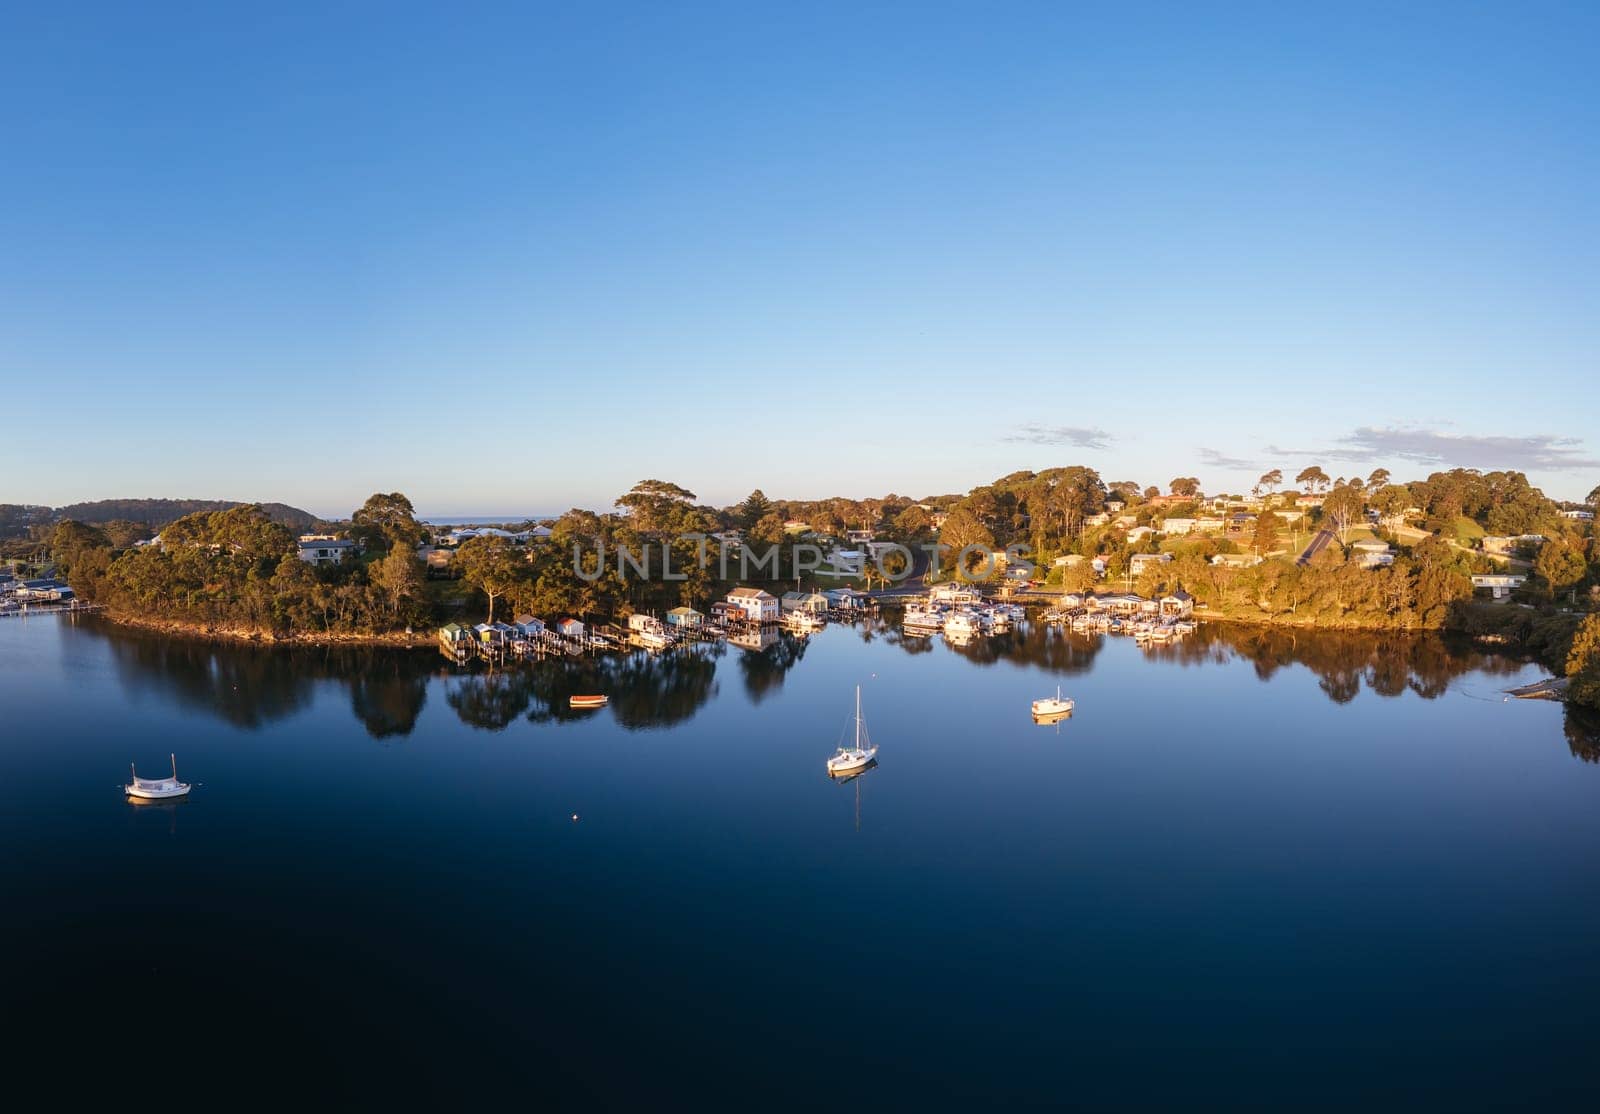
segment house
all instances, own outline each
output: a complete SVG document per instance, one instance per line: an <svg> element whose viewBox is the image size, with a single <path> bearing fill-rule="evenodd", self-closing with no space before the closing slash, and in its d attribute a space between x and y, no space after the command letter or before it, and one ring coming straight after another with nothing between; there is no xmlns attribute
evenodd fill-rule
<svg viewBox="0 0 1600 1114"><path fill-rule="evenodd" d="M1197 518L1169 518L1164 521L1161 528L1163 533L1170 535L1185 535L1194 531L1197 527Z"/></svg>
<svg viewBox="0 0 1600 1114"><path fill-rule="evenodd" d="M1094 573L1098 576L1104 576L1107 569L1107 562L1105 556L1095 556L1091 561L1091 567Z"/></svg>
<svg viewBox="0 0 1600 1114"><path fill-rule="evenodd" d="M848 543L860 545L864 545L870 542L874 539L874 532L870 530L857 529L859 530L847 530L845 534L845 538Z"/></svg>
<svg viewBox="0 0 1600 1114"><path fill-rule="evenodd" d="M481 623L472 628L477 641L486 645L502 646L509 642L514 640L514 635L519 634L514 628L504 623L497 622L493 623Z"/></svg>
<svg viewBox="0 0 1600 1114"><path fill-rule="evenodd" d="M300 560L318 566L333 564L340 564L349 556L354 554L356 546L355 542L347 539L325 539L301 540L297 542L297 554Z"/></svg>
<svg viewBox="0 0 1600 1114"><path fill-rule="evenodd" d="M567 617L558 621L556 625L557 632L564 638L582 640L585 636L585 625L577 618Z"/></svg>
<svg viewBox="0 0 1600 1114"><path fill-rule="evenodd" d="M666 615L666 625L675 628L696 628L705 624L705 615L688 606L679 606L668 611Z"/></svg>
<svg viewBox="0 0 1600 1114"><path fill-rule="evenodd" d="M1187 618L1192 615L1194 607L1194 598L1188 593L1180 589L1162 597L1160 601L1160 610L1162 615L1177 618Z"/></svg>
<svg viewBox="0 0 1600 1114"><path fill-rule="evenodd" d="M1195 528L1196 532L1214 533L1222 531L1225 524L1223 518L1216 516L1202 516L1195 519Z"/></svg>
<svg viewBox="0 0 1600 1114"><path fill-rule="evenodd" d="M769 593L759 588L739 587L730 592L726 601L741 613L738 617L748 622L766 623L778 621L780 610L779 600Z"/></svg>
<svg viewBox="0 0 1600 1114"><path fill-rule="evenodd" d="M1305 512L1298 509L1276 509L1271 512L1283 523L1292 525L1300 522L1303 518Z"/></svg>
<svg viewBox="0 0 1600 1114"><path fill-rule="evenodd" d="M1138 577L1148 570L1172 561L1174 556L1170 553L1157 553L1155 554L1134 554L1129 559L1129 565L1132 576Z"/></svg>
<svg viewBox="0 0 1600 1114"><path fill-rule="evenodd" d="M1110 512L1115 513L1121 512L1125 507L1125 502L1118 500L1108 500L1105 504L1105 509Z"/></svg>
<svg viewBox="0 0 1600 1114"><path fill-rule="evenodd" d="M550 527L541 525L532 527L527 530L515 532L511 536L514 541L521 544L526 544L547 539L553 535Z"/></svg>
<svg viewBox="0 0 1600 1114"><path fill-rule="evenodd" d="M815 575L836 578L860 578L865 566L865 556L862 551L837 549L830 552L823 563L813 570Z"/></svg>
<svg viewBox="0 0 1600 1114"><path fill-rule="evenodd" d="M1126 536L1128 542L1133 543L1137 543L1154 534L1156 532L1149 526L1141 525L1129 530Z"/></svg>
<svg viewBox="0 0 1600 1114"><path fill-rule="evenodd" d="M791 591L783 594L780 601L781 613L802 612L817 614L825 613L828 608L828 598L821 592Z"/></svg>
<svg viewBox="0 0 1600 1114"><path fill-rule="evenodd" d="M18 584L13 594L21 601L55 601L70 600L74 598L73 589L63 582L52 578L25 580Z"/></svg>
<svg viewBox="0 0 1600 1114"><path fill-rule="evenodd" d="M1135 593L1111 593L1095 597L1099 607L1115 612L1131 614L1137 612L1146 601L1144 597Z"/></svg>
<svg viewBox="0 0 1600 1114"><path fill-rule="evenodd" d="M1126 529L1130 529L1138 525L1137 515L1122 514L1112 520L1112 525Z"/></svg>
<svg viewBox="0 0 1600 1114"><path fill-rule="evenodd" d="M1085 601L1083 594L1075 592L1070 592L1063 594L1060 598L1061 607L1074 608L1083 606Z"/></svg>
<svg viewBox="0 0 1600 1114"><path fill-rule="evenodd" d="M1241 532L1254 523L1256 515L1246 512L1236 512L1229 517L1229 529L1236 532Z"/></svg>
<svg viewBox="0 0 1600 1114"><path fill-rule="evenodd" d="M543 620L531 615L524 615L517 618L514 624L518 629L524 639L535 639L543 635L547 631Z"/></svg>
<svg viewBox="0 0 1600 1114"><path fill-rule="evenodd" d="M1109 513L1101 512L1096 514L1085 517L1084 522L1085 527L1102 527L1110 523L1112 517Z"/></svg>
<svg viewBox="0 0 1600 1114"><path fill-rule="evenodd" d="M436 546L420 546L417 552L417 556L429 570L436 571L446 570L451 566L454 556L453 550Z"/></svg>
<svg viewBox="0 0 1600 1114"><path fill-rule="evenodd" d="M1352 555L1360 567L1369 568L1385 566L1393 564L1395 556L1389 544L1377 538L1367 538L1358 540L1351 545Z"/></svg>
<svg viewBox="0 0 1600 1114"><path fill-rule="evenodd" d="M1568 519L1582 521L1593 521L1595 517L1594 511L1578 509L1580 510L1564 510L1560 512L1563 517Z"/></svg>
<svg viewBox="0 0 1600 1114"><path fill-rule="evenodd" d="M1321 494L1302 494L1297 496L1295 502L1300 508L1305 509L1322 506L1324 501L1324 496Z"/></svg>
<svg viewBox="0 0 1600 1114"><path fill-rule="evenodd" d="M1248 568L1261 563L1262 558L1252 554L1236 553L1234 554L1216 554L1211 559L1211 565L1238 568Z"/></svg>
<svg viewBox="0 0 1600 1114"><path fill-rule="evenodd" d="M452 622L439 629L439 640L442 647L454 656L460 656L474 639L473 632L459 623Z"/></svg>
<svg viewBox="0 0 1600 1114"><path fill-rule="evenodd" d="M1481 538L1482 547L1485 552L1493 555L1508 556L1523 548L1535 549L1547 540L1543 535L1533 534L1512 536L1502 536L1486 535Z"/></svg>
<svg viewBox="0 0 1600 1114"><path fill-rule="evenodd" d="M957 582L946 582L935 586L929 593L930 600L957 605L965 605L982 603L982 595L975 587Z"/></svg>
<svg viewBox="0 0 1600 1114"><path fill-rule="evenodd" d="M824 594L830 607L839 610L865 610L868 598L864 593L847 587L840 587L827 590Z"/></svg>
<svg viewBox="0 0 1600 1114"><path fill-rule="evenodd" d="M1489 589L1494 599L1504 598L1512 590L1522 587L1528 577L1521 574L1481 574L1470 576L1474 589Z"/></svg>
<svg viewBox="0 0 1600 1114"><path fill-rule="evenodd" d="M797 534L810 532L811 528L810 524L802 520L794 519L784 521L783 527L787 534Z"/></svg>
<svg viewBox="0 0 1600 1114"><path fill-rule="evenodd" d="M1080 554L1068 554L1055 557L1052 562L1052 568L1070 568L1084 563L1088 559Z"/></svg>
<svg viewBox="0 0 1600 1114"><path fill-rule="evenodd" d="M637 612L628 616L628 629L631 633L644 634L665 635L665 627L661 620L653 615Z"/></svg>

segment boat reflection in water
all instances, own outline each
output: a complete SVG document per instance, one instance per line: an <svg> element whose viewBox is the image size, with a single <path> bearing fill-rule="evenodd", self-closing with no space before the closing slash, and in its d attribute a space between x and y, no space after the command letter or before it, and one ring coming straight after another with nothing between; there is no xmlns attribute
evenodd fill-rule
<svg viewBox="0 0 1600 1114"><path fill-rule="evenodd" d="M854 825L855 831L859 832L861 824L861 805L863 780L867 774L878 766L878 760L874 757L861 767L846 773L830 776L828 781L839 785L853 783L854 787Z"/></svg>

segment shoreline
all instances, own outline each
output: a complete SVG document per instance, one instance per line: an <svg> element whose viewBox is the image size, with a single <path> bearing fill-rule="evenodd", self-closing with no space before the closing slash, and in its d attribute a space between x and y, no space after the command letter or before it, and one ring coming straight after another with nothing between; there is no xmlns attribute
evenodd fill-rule
<svg viewBox="0 0 1600 1114"><path fill-rule="evenodd" d="M129 614L112 608L101 608L92 613L95 619L117 626L199 641L268 647L378 647L394 649L423 649L436 645L436 633L432 631L408 633L401 631L378 634L343 634L281 635L258 629L171 619L161 619Z"/></svg>

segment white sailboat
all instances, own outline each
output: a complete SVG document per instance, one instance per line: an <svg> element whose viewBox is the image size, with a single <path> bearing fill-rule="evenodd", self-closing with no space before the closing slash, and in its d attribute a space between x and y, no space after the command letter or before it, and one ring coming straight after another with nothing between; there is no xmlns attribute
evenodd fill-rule
<svg viewBox="0 0 1600 1114"><path fill-rule="evenodd" d="M1032 713L1035 718L1042 718L1064 716L1070 714L1074 708L1074 701L1070 698L1063 698L1059 685L1054 698L1045 698L1032 701Z"/></svg>
<svg viewBox="0 0 1600 1114"><path fill-rule="evenodd" d="M132 780L125 788L128 796L138 800L160 800L177 798L186 796L192 787L188 784L180 782L176 775L175 754L170 756L172 760L172 775L168 778L149 779L139 777L134 766L130 764Z"/></svg>
<svg viewBox="0 0 1600 1114"><path fill-rule="evenodd" d="M875 760L877 747L871 744L867 736L860 706L860 685L856 686L855 726L854 746L840 747L834 756L828 759L826 765L829 776L836 776L857 772L865 768Z"/></svg>

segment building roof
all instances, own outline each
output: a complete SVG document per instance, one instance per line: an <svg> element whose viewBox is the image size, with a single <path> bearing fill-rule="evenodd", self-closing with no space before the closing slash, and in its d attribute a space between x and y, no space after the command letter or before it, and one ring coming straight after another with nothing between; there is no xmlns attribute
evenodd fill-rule
<svg viewBox="0 0 1600 1114"><path fill-rule="evenodd" d="M681 605L671 609L666 614L686 617L689 616L700 616L703 614L691 607Z"/></svg>
<svg viewBox="0 0 1600 1114"><path fill-rule="evenodd" d="M739 587L732 590L729 594L730 598L766 600L776 600L774 596L762 589L749 587Z"/></svg>
<svg viewBox="0 0 1600 1114"><path fill-rule="evenodd" d="M314 540L310 541L302 540L297 542L299 549L343 549L355 547L355 542L348 539L334 539L332 540Z"/></svg>

